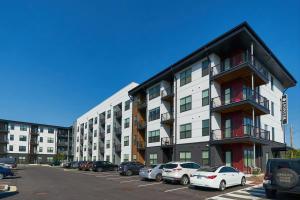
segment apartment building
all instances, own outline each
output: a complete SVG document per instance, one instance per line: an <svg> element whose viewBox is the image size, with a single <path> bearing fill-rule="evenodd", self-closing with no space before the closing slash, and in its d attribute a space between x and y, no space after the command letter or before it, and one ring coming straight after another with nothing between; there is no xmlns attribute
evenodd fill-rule
<svg viewBox="0 0 300 200"><path fill-rule="evenodd" d="M26 122L7 120L0 119L0 157L15 157L18 163L49 163L53 161L53 157L58 153L64 154L65 159L71 160L73 157L72 128L68 127L62 127L50 125Z"/></svg>
<svg viewBox="0 0 300 200"><path fill-rule="evenodd" d="M210 42L144 82L130 91L129 95L133 98L132 119L133 123L132 130L132 159L148 164L163 163L171 161L194 161L204 165L214 166L224 164L231 166L248 173L254 168L258 167L263 169L268 158L276 157L285 146L284 129L282 124L281 99L287 89L296 85L296 81L283 65L247 23L243 23Z"/></svg>
<svg viewBox="0 0 300 200"><path fill-rule="evenodd" d="M78 118L74 124L76 137L75 146L75 156L74 160L81 161L88 161L105 160L117 164L121 162L131 160L132 122L132 103L128 95L128 91L136 87L137 83L131 83L111 96L89 111Z"/></svg>

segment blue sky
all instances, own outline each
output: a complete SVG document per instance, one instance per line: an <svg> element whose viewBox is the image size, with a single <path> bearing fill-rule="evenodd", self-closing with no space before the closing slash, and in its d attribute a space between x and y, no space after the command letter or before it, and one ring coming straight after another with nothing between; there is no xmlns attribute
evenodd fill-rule
<svg viewBox="0 0 300 200"><path fill-rule="evenodd" d="M62 1L0 1L0 81L1 88L0 103L0 118L29 121L61 125L69 125L80 115L132 81L141 82L175 62L221 34L244 21L248 22L294 76L300 82L300 1L253 1L249 2L239 1L219 1L215 0L205 1L175 1L91 1ZM298 103L300 96L300 90L299 86L288 90L289 98L289 122L294 125L296 145L300 148L300 107Z"/></svg>

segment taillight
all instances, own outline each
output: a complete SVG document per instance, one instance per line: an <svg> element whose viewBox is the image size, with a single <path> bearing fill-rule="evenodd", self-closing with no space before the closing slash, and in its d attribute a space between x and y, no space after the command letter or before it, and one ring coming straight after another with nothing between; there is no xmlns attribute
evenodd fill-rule
<svg viewBox="0 0 300 200"><path fill-rule="evenodd" d="M210 175L212 176L208 176L205 178L209 179L213 179L217 177L217 175Z"/></svg>

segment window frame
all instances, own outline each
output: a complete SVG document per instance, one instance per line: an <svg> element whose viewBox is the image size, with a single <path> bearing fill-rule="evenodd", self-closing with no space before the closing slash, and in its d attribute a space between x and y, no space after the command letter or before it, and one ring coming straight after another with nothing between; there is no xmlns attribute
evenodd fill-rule
<svg viewBox="0 0 300 200"><path fill-rule="evenodd" d="M160 142L160 131L158 128L157 130L149 131L148 134L148 143L153 143Z"/></svg>
<svg viewBox="0 0 300 200"><path fill-rule="evenodd" d="M189 95L180 99L180 113L182 113L188 111L192 109L192 95ZM189 98L190 100L189 102L187 101ZM184 103L181 102L185 101L184 102Z"/></svg>
<svg viewBox="0 0 300 200"><path fill-rule="evenodd" d="M180 87L181 87L188 84L192 82L192 68L188 68L190 69L187 69L183 71L179 74L180 80Z"/></svg>
<svg viewBox="0 0 300 200"><path fill-rule="evenodd" d="M206 106L209 105L209 89L204 89L206 90L202 90L202 106ZM207 96L204 96L204 95L207 91Z"/></svg>
<svg viewBox="0 0 300 200"><path fill-rule="evenodd" d="M155 107L157 108L154 108L150 110L149 109L148 116L148 120L149 122L154 121L160 119L160 107Z"/></svg>
<svg viewBox="0 0 300 200"><path fill-rule="evenodd" d="M192 138L192 123L188 123L180 125L180 139L185 139ZM191 129L187 129L187 126L191 127L189 128ZM185 130L182 130L183 129Z"/></svg>
<svg viewBox="0 0 300 200"><path fill-rule="evenodd" d="M209 136L209 131L210 123L209 119L204 119L203 121L202 119L202 136ZM205 124L207 121L207 126L204 126L204 122ZM207 134L203 134L204 132Z"/></svg>

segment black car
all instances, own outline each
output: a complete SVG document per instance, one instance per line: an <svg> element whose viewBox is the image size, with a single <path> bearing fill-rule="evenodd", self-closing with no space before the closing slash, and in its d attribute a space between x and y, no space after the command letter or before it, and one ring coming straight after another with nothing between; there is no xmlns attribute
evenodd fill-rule
<svg viewBox="0 0 300 200"><path fill-rule="evenodd" d="M118 166L110 162L106 161L96 161L93 163L92 170L96 172L111 171L117 171L118 167Z"/></svg>
<svg viewBox="0 0 300 200"><path fill-rule="evenodd" d="M134 175L138 175L141 168L142 168L146 165L144 165L138 162L124 162L119 165L119 171L120 175L124 175L129 176Z"/></svg>
<svg viewBox="0 0 300 200"><path fill-rule="evenodd" d="M265 189L266 195L269 198L273 198L275 197L277 192L293 193L300 194L300 159L270 159L267 163L266 171L263 185Z"/></svg>

